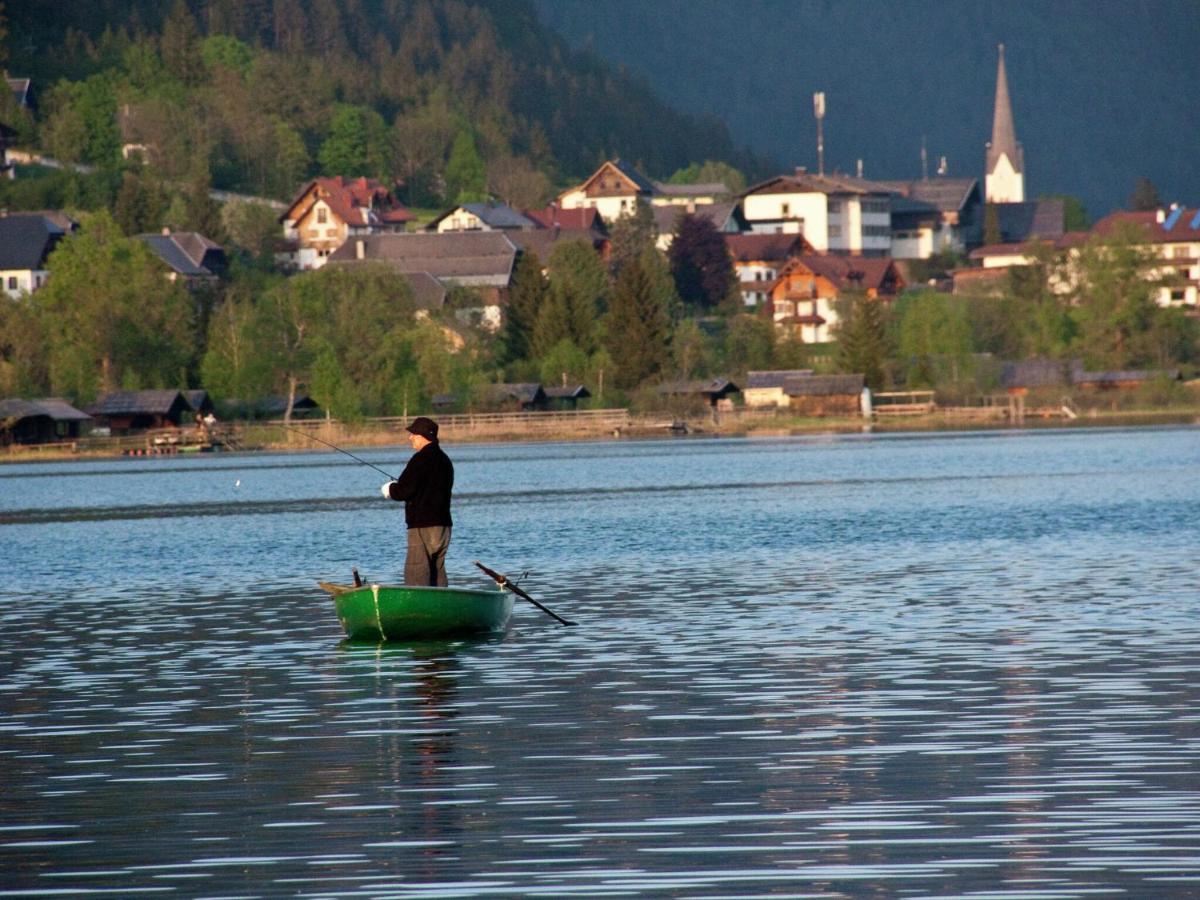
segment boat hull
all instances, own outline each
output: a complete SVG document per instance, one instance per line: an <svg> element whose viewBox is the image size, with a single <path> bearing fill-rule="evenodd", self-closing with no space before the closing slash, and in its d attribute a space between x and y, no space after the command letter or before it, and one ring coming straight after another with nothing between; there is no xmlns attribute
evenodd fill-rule
<svg viewBox="0 0 1200 900"><path fill-rule="evenodd" d="M506 629L513 609L514 595L508 591L404 586L364 585L360 587L323 586L332 593L338 617L350 640L386 641L452 637L501 632Z"/></svg>

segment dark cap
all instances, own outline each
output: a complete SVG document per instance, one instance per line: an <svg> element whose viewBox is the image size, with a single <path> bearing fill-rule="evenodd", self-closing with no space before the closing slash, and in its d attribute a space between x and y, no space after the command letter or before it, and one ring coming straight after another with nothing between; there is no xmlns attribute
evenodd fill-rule
<svg viewBox="0 0 1200 900"><path fill-rule="evenodd" d="M415 418L406 430L411 433L424 437L431 441L436 441L438 433L438 424L429 418L423 416Z"/></svg>

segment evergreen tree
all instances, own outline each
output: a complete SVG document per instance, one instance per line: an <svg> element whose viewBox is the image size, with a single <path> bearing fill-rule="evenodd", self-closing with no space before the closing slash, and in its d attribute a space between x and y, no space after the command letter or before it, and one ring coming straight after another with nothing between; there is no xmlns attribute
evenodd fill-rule
<svg viewBox="0 0 1200 900"><path fill-rule="evenodd" d="M596 251L586 241L570 241L555 245L548 261L549 282L553 291L561 300L567 320L566 335L581 350L589 354L596 349L598 342L598 319L607 305L611 289L605 266Z"/></svg>
<svg viewBox="0 0 1200 900"><path fill-rule="evenodd" d="M542 271L542 265L535 251L526 251L520 255L515 266L500 341L502 349L501 356L505 363L532 358L534 333L540 314L549 294L549 285Z"/></svg>
<svg viewBox="0 0 1200 900"><path fill-rule="evenodd" d="M648 205L637 202L633 211L620 216L612 226L610 241L610 265L614 279L618 278L623 267L635 260L640 259L647 249L653 249L657 238L657 233L652 213Z"/></svg>
<svg viewBox="0 0 1200 900"><path fill-rule="evenodd" d="M606 346L617 368L613 381L619 388L630 389L665 370L670 358L671 296L670 277L656 252L651 249L624 265L618 278L606 320Z"/></svg>
<svg viewBox="0 0 1200 900"><path fill-rule="evenodd" d="M327 137L318 151L318 160L325 175L385 177L387 173L388 143L386 126L381 116L373 110L353 105L340 105L334 113Z"/></svg>
<svg viewBox="0 0 1200 900"><path fill-rule="evenodd" d="M184 0L176 0L163 24L160 42L162 60L168 71L186 86L193 86L199 83L205 71L200 50L200 36L197 24Z"/></svg>
<svg viewBox="0 0 1200 900"><path fill-rule="evenodd" d="M1130 211L1155 211L1162 205L1158 189L1150 179L1140 175L1136 180L1134 188L1128 200Z"/></svg>
<svg viewBox="0 0 1200 900"><path fill-rule="evenodd" d="M709 219L686 213L677 221L674 238L667 253L679 298L695 310L706 311L725 305L734 295L737 282L732 259L723 237Z"/></svg>
<svg viewBox="0 0 1200 900"><path fill-rule="evenodd" d="M469 130L463 129L455 137L445 169L446 201L457 204L486 200L486 167L477 150L474 138Z"/></svg>
<svg viewBox="0 0 1200 900"><path fill-rule="evenodd" d="M849 298L845 305L849 317L843 319L838 331L837 365L840 370L847 373L863 373L867 386L874 390L880 390L884 384L884 367L888 352L882 305L878 299L859 295Z"/></svg>

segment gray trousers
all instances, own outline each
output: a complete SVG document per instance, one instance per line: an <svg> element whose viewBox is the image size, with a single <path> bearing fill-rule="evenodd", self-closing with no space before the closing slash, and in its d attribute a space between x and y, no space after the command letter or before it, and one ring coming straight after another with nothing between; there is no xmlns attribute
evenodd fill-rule
<svg viewBox="0 0 1200 900"><path fill-rule="evenodd" d="M451 540L451 528L443 526L409 528L407 531L407 549L404 572L405 585L432 586L447 586L447 578L444 566L446 553Z"/></svg>

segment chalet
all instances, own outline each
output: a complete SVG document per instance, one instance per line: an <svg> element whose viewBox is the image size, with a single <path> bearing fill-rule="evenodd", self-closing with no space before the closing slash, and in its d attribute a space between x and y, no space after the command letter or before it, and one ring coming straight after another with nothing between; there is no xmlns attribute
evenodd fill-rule
<svg viewBox="0 0 1200 900"><path fill-rule="evenodd" d="M865 376L861 374L846 374L842 375L798 375L784 379L783 392L788 399L788 405L791 411L802 415L819 417L830 416L848 416L857 415L861 412L862 394L865 384Z"/></svg>
<svg viewBox="0 0 1200 900"><path fill-rule="evenodd" d="M813 252L813 248L800 233L779 233L775 234L729 234L725 236L726 245L731 255L745 306L753 308L759 307L769 298L770 290L786 263L793 259Z"/></svg>
<svg viewBox="0 0 1200 900"><path fill-rule="evenodd" d="M982 197L978 179L959 179L940 176L912 181L880 181L875 184L891 193L891 225L892 233L891 256L896 259L927 259L934 254L945 251L960 253L980 244L982 224Z"/></svg>
<svg viewBox="0 0 1200 900"><path fill-rule="evenodd" d="M800 340L806 343L825 343L832 339L832 329L839 320L835 303L843 294L850 293L890 301L906 286L894 261L886 258L857 258L807 253L786 263L771 287L763 311L777 327L791 329Z"/></svg>
<svg viewBox="0 0 1200 900"><path fill-rule="evenodd" d="M616 159L604 163L585 181L559 195L555 204L565 209L594 208L606 222L612 222L624 215L631 214L635 211L638 203L651 203L660 193L655 184L622 160Z"/></svg>
<svg viewBox="0 0 1200 900"><path fill-rule="evenodd" d="M58 398L46 398L37 400L6 399L0 402L0 445L14 444L32 444L71 440L82 436L90 427L92 417Z"/></svg>
<svg viewBox="0 0 1200 900"><path fill-rule="evenodd" d="M1157 301L1160 306L1180 307L1200 313L1200 208L1187 208L1174 205L1169 208L1145 212L1116 212L1098 221L1092 228L1092 235L1107 237L1123 226L1144 237L1144 247L1161 261L1146 277L1165 282L1157 291Z"/></svg>
<svg viewBox="0 0 1200 900"><path fill-rule="evenodd" d="M707 406L716 409L722 401L728 401L730 395L740 392L741 388L723 376L708 380L674 381L663 383L657 387L657 393L664 396L691 397L701 398Z"/></svg>
<svg viewBox="0 0 1200 900"><path fill-rule="evenodd" d="M658 206L681 206L693 210L698 207L717 203L728 197L732 193L726 184L718 182L682 184L673 184L653 181L655 193L651 198L651 204Z"/></svg>
<svg viewBox="0 0 1200 900"><path fill-rule="evenodd" d="M398 202L390 191L374 179L362 178L350 180L337 176L330 178L318 178L305 185L280 216L284 239L276 258L282 263L301 269L318 268L351 237L403 232L415 216Z"/></svg>
<svg viewBox="0 0 1200 900"><path fill-rule="evenodd" d="M482 400L487 406L501 410L526 412L546 409L547 404L547 396L541 385L536 383L498 383L484 386L482 393Z"/></svg>
<svg viewBox="0 0 1200 900"><path fill-rule="evenodd" d="M744 402L747 407L756 408L788 406L790 402L783 389L787 379L813 375L811 368L804 370L752 370L747 373L746 386L743 391Z"/></svg>
<svg viewBox="0 0 1200 900"><path fill-rule="evenodd" d="M405 276L423 272L445 286L456 285L473 288L482 298L482 307L461 311L463 317L478 317L483 327L499 328L502 307L505 304L518 249L506 233L493 231L469 231L444 233L379 234L354 237L329 256L329 262L352 265L366 261L378 261L386 263Z"/></svg>
<svg viewBox="0 0 1200 900"><path fill-rule="evenodd" d="M538 223L504 204L490 203L466 203L458 206L440 215L427 225L425 230L439 233L473 231L512 231L527 230L539 227Z"/></svg>
<svg viewBox="0 0 1200 900"><path fill-rule="evenodd" d="M24 293L32 293L44 285L48 274L46 267L47 259L58 243L68 232L52 218L42 213L0 215L0 286L7 295L15 298Z"/></svg>
<svg viewBox="0 0 1200 900"><path fill-rule="evenodd" d="M743 215L753 233L801 233L818 252L880 257L889 255L891 247L891 192L863 179L837 175L830 176L812 175L799 167L793 175L777 176L750 187L741 196Z"/></svg>
<svg viewBox="0 0 1200 900"><path fill-rule="evenodd" d="M149 429L178 427L183 424L190 424L193 411L187 399L180 390L147 390L119 391L106 394L85 410L102 425L108 427L114 435Z"/></svg>
<svg viewBox="0 0 1200 900"><path fill-rule="evenodd" d="M144 234L136 236L168 267L168 278L172 281L180 281L189 288L215 282L227 272L228 264L224 248L198 232L171 232L169 228L164 228L161 234Z"/></svg>
<svg viewBox="0 0 1200 900"><path fill-rule="evenodd" d="M544 390L548 406L555 409L572 410L576 409L580 400L591 397L590 393L584 385L580 384L568 385L564 384L563 386L546 388Z"/></svg>

